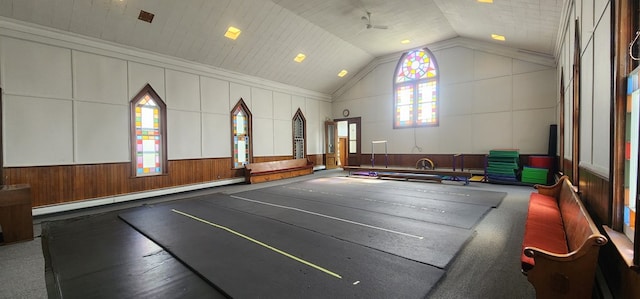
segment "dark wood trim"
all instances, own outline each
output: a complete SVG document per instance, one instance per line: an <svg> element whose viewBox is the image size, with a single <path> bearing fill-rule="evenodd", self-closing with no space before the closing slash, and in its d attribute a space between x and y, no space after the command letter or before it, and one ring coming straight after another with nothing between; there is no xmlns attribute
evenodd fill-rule
<svg viewBox="0 0 640 299"><path fill-rule="evenodd" d="M4 155L3 148L4 150L3 143L4 138L3 131L3 115L4 117L3 110L3 101L2 97L3 93L3 89L1 87L0 90L0 186L6 185L5 184L5 179L3 174L4 166L4 161L3 159Z"/></svg>
<svg viewBox="0 0 640 299"><path fill-rule="evenodd" d="M160 128L161 156L161 164L162 173L156 175L165 175L169 172L168 168L167 135L167 110L166 105L159 95L155 91L149 83L139 91L137 95L132 98L130 102L130 124L131 164L131 177L139 177L136 172L137 164L136 132L135 121L136 123L135 108L139 101L147 94L149 94L159 107L160 113Z"/></svg>
<svg viewBox="0 0 640 299"><path fill-rule="evenodd" d="M629 58L629 46L634 36L634 29L639 28L637 17L640 4L635 0L615 0L610 2L612 15L612 31L611 35L612 47L612 72L613 80L612 87L613 111L611 136L613 144L611 154L610 180L611 197L602 199L605 202L600 205L610 205L609 218L609 227L621 235L614 235L608 232L611 242L605 246L601 252L599 264L603 273L610 291L614 298L640 298L640 272L629 267L629 257L620 253L619 242L615 241L618 237L627 238L620 233L623 229L624 219L623 209L624 205L625 165L625 149L627 90L626 86L628 74L634 69L635 62ZM636 256L640 251L640 240L636 237L636 243L626 248L628 254L631 250ZM592 198L596 196L605 196L596 192L596 195L585 195ZM595 211L596 215L607 211ZM606 217L603 224L607 224Z"/></svg>
<svg viewBox="0 0 640 299"><path fill-rule="evenodd" d="M252 122L252 114L242 97L231 110L230 115L230 123L231 135L230 133L231 138L230 142L231 150L231 169L240 169L243 167L237 168L235 167L234 158L234 135L233 131L234 127L233 121L234 113L237 109L242 109L246 113L247 117L247 134L249 137L249 164L253 159L253 145Z"/></svg>
<svg viewBox="0 0 640 299"><path fill-rule="evenodd" d="M564 170L565 147L565 131L566 127L565 122L565 111L566 107L565 102L565 95L564 68L561 68L560 87L560 118L559 141L559 158L557 161L558 172L564 173L565 169Z"/></svg>
<svg viewBox="0 0 640 299"><path fill-rule="evenodd" d="M629 56L628 46L632 40L634 24L633 23L633 7L634 5L632 0L618 0L612 2L615 22L612 39L614 43L615 48L613 52L614 58L614 83L613 87L614 99L614 107L615 111L613 136L614 140L614 149L612 152L612 163L613 203L611 228L615 230L621 231L623 227L623 220L625 168L625 147L627 96L626 80L627 76L633 69L633 63Z"/></svg>
<svg viewBox="0 0 640 299"><path fill-rule="evenodd" d="M614 122L614 141L611 176L613 177L614 185L614 190L612 190L612 210L611 225L614 230L622 231L624 223L624 206L625 196L624 192L625 168L625 145L627 102L627 82L628 74L632 72L635 67L639 63L630 58L629 45L631 43L636 30L640 30L640 22L639 17L640 4L636 1L623 0L613 3L617 6L614 8L616 18L614 35L615 49L614 96L615 94L614 113L617 118L617 122ZM636 266L640 264L640 229L637 229L640 219L636 218L636 227L633 246L634 250L633 262Z"/></svg>
<svg viewBox="0 0 640 299"><path fill-rule="evenodd" d="M206 183L225 179L240 178L244 176L243 169L234 170L229 168L229 162L232 158L214 158L210 159L176 160L168 160L169 168L167 175L156 176L130 177L132 164L128 162L117 163L27 167L8 167L3 170L8 184L31 184L33 199L33 207L43 206L66 203L82 200L92 199L181 186Z"/></svg>
<svg viewBox="0 0 640 299"><path fill-rule="evenodd" d="M581 68L581 54L579 22L577 18L574 23L575 29L574 57L573 72L573 94L572 125L572 178L572 182L576 183L576 186L579 190L579 173L580 151L580 122L581 118L580 107L581 98L580 100L581 88L580 76Z"/></svg>

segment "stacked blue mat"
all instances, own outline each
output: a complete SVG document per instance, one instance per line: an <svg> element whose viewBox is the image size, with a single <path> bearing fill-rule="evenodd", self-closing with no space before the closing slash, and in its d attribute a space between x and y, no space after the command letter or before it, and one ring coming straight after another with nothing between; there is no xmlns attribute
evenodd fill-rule
<svg viewBox="0 0 640 299"><path fill-rule="evenodd" d="M519 168L519 152L516 150L491 150L487 159L486 173L489 182L495 182L500 183L507 182L509 183L518 181L516 174Z"/></svg>

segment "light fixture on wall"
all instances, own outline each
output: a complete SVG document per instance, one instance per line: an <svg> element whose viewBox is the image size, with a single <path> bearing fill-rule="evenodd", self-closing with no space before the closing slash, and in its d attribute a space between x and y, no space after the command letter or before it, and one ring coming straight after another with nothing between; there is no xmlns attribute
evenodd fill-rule
<svg viewBox="0 0 640 299"><path fill-rule="evenodd" d="M409 39L405 39L400 42L402 44L409 44L411 41Z"/></svg>
<svg viewBox="0 0 640 299"><path fill-rule="evenodd" d="M343 77L347 75L348 71L344 69L338 73L339 78L340 77Z"/></svg>

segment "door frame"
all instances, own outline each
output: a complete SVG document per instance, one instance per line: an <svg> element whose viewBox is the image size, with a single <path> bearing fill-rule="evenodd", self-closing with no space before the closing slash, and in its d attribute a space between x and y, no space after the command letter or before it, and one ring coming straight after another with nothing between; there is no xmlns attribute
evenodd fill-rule
<svg viewBox="0 0 640 299"><path fill-rule="evenodd" d="M354 123L357 124L356 134L357 136L356 152L351 154L349 148L350 132L347 128L347 154L346 165L342 166L360 166L361 162L361 146L362 134L361 117L351 117L349 118L338 118L333 120L334 122L347 121L348 124L347 127L348 128L350 124Z"/></svg>
<svg viewBox="0 0 640 299"><path fill-rule="evenodd" d="M323 158L326 169L333 169L338 167L338 142L339 140L338 135L337 122L333 121L325 121L324 124L324 158ZM334 147L332 151L329 147L329 140L330 136L329 129L330 125L334 128L332 133L333 139L332 143Z"/></svg>

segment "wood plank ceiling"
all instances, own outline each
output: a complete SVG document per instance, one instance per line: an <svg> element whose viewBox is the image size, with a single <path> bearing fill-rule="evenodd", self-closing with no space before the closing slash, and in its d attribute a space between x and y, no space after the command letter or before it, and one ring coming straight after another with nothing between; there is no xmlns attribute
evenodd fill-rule
<svg viewBox="0 0 640 299"><path fill-rule="evenodd" d="M377 57L426 45L458 36L490 42L490 34L495 33L506 36L506 42L496 42L511 47L553 56L564 0L495 0L493 4L485 4L470 0L179 0L0 0L0 16L146 50L270 80L330 95L346 83L349 78ZM230 40L222 36L230 25L239 28L243 31L237 40ZM141 9L154 14L153 23L147 23L137 19ZM389 29L366 29L367 21L361 18L371 12L371 24ZM308 57L301 64L292 60L300 52ZM350 73L342 79L336 75L344 68ZM405 39L411 40L410 44L400 44Z"/></svg>

